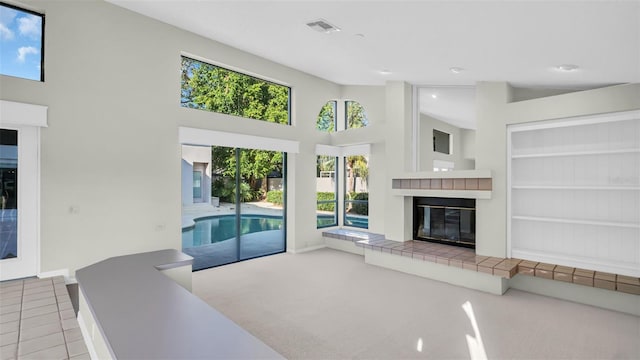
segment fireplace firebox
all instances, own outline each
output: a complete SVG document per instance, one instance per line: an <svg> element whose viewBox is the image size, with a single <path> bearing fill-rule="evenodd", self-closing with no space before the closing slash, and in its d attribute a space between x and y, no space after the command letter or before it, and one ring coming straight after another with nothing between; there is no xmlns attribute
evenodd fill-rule
<svg viewBox="0 0 640 360"><path fill-rule="evenodd" d="M414 239L440 243L471 248L475 248L475 199L453 198L419 197L414 197L413 204L413 216L414 220L413 231Z"/></svg>

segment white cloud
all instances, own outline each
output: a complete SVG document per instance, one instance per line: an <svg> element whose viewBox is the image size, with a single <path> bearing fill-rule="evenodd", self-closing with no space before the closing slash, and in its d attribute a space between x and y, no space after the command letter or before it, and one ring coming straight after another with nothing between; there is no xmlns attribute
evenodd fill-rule
<svg viewBox="0 0 640 360"><path fill-rule="evenodd" d="M20 47L18 50L18 54L17 58L18 62L22 63L24 62L27 55L32 54L36 54L40 53L38 49L34 47L29 46L27 47Z"/></svg>
<svg viewBox="0 0 640 360"><path fill-rule="evenodd" d="M5 40L10 40L14 38L14 33L7 27L4 24L0 23L0 39Z"/></svg>
<svg viewBox="0 0 640 360"><path fill-rule="evenodd" d="M6 7L2 6L0 9L0 39L5 40L10 40L14 38L14 32L10 29L10 25L13 21L17 14L16 10Z"/></svg>
<svg viewBox="0 0 640 360"><path fill-rule="evenodd" d="M11 23L17 15L18 13L16 10L11 8L2 6L1 8L0 6L0 23L4 25L7 25Z"/></svg>
<svg viewBox="0 0 640 360"><path fill-rule="evenodd" d="M41 29L42 25L40 17L33 15L26 15L28 16L21 17L17 19L18 23L18 28L21 35L30 37L38 40L41 36Z"/></svg>

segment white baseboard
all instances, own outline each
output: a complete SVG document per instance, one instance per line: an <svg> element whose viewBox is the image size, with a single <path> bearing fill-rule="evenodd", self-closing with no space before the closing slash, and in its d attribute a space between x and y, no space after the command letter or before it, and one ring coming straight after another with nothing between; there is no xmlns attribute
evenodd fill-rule
<svg viewBox="0 0 640 360"><path fill-rule="evenodd" d="M98 360L98 356L95 349L89 329L87 329L86 324L83 317L80 311L77 318L82 335L85 343L89 352L90 358L93 360Z"/></svg>
<svg viewBox="0 0 640 360"><path fill-rule="evenodd" d="M297 250L289 250L288 252L296 254L301 253L303 253L320 249L327 247L324 245L318 245L316 246L312 246Z"/></svg>
<svg viewBox="0 0 640 360"><path fill-rule="evenodd" d="M42 279L45 278L49 278L53 277L62 276L65 278L65 283L69 285L71 278L69 274L69 269L61 269L59 270L50 271L46 272L42 272L38 274L38 278ZM75 278L72 279L75 281Z"/></svg>

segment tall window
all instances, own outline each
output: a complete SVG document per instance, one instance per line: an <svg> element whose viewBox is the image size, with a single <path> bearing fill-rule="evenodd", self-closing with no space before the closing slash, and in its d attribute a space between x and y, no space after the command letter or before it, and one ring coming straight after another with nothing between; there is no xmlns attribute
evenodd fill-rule
<svg viewBox="0 0 640 360"><path fill-rule="evenodd" d="M332 226L336 226L338 223L337 211L338 207L338 190L336 178L337 168L337 158L332 156L319 155L317 158L317 179L316 183L317 201L317 228Z"/></svg>
<svg viewBox="0 0 640 360"><path fill-rule="evenodd" d="M251 76L182 56L181 94L181 106L189 108L204 110L281 124L290 124L290 88Z"/></svg>
<svg viewBox="0 0 640 360"><path fill-rule="evenodd" d="M44 15L9 5L4 3L0 3L0 74L5 75L40 81L44 81L44 53L43 48L44 26Z"/></svg>
<svg viewBox="0 0 640 360"><path fill-rule="evenodd" d="M345 109L346 129L359 128L368 126L369 122L365 111L363 107L360 103L356 101L345 101Z"/></svg>
<svg viewBox="0 0 640 360"><path fill-rule="evenodd" d="M345 180L344 211L344 225L364 228L368 228L368 177L369 173L368 162L368 156L358 155L352 155L344 158Z"/></svg>
<svg viewBox="0 0 640 360"><path fill-rule="evenodd" d="M337 101L328 101L322 108L318 116L317 123L317 129L321 131L330 132L334 132L336 129L336 123L337 115L336 117L337 109Z"/></svg>

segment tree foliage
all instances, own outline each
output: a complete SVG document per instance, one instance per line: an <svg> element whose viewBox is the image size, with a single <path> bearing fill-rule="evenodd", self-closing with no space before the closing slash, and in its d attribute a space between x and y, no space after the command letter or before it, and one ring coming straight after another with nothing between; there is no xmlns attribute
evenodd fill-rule
<svg viewBox="0 0 640 360"><path fill-rule="evenodd" d="M273 173L282 174L283 168L283 153L274 151L259 150L253 149L241 149L239 158L240 162L240 171L241 183L248 185L245 190L241 189L241 197L243 201L261 200L266 193L266 179L269 174ZM211 151L212 157L212 169L213 173L221 175L225 178L223 188L232 186L235 187L236 167L236 149L227 147L213 146Z"/></svg>
<svg viewBox="0 0 640 360"><path fill-rule="evenodd" d="M181 105L185 107L210 111L281 124L289 124L289 88L247 75L185 57L182 57L181 93Z"/></svg>
<svg viewBox="0 0 640 360"><path fill-rule="evenodd" d="M321 131L330 132L335 132L336 112L337 101L329 101L322 107L317 120L317 129Z"/></svg>
<svg viewBox="0 0 640 360"><path fill-rule="evenodd" d="M320 178L320 173L323 171L335 171L336 163L336 156L318 155L317 158L317 172L316 176Z"/></svg>
<svg viewBox="0 0 640 360"><path fill-rule="evenodd" d="M355 101L345 101L346 110L347 124L347 129L360 128L368 126L368 119L365 112L363 106L359 102Z"/></svg>
<svg viewBox="0 0 640 360"><path fill-rule="evenodd" d="M227 114L281 124L289 124L289 88L247 75L185 57L182 57L181 76L181 105L185 107ZM266 176L273 172L283 173L283 154L278 152L250 149L243 149L240 153L241 199L245 201L257 200L262 198L266 192ZM212 147L212 165L214 173L222 175L225 179L220 180L214 190L227 199L235 196L235 181L236 171L235 148Z"/></svg>
<svg viewBox="0 0 640 360"><path fill-rule="evenodd" d="M369 171L368 164L368 160L365 156L359 155L353 155L345 157L345 165L348 178L347 191L354 192L356 191L356 187L355 178L358 177L362 179L365 183L368 181Z"/></svg>

